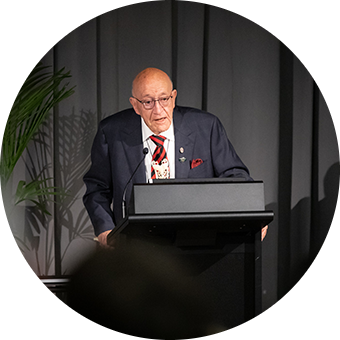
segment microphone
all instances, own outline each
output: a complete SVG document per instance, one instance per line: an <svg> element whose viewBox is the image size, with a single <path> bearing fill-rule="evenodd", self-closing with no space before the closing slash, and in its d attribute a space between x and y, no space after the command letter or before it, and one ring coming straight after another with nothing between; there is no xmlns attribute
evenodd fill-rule
<svg viewBox="0 0 340 340"><path fill-rule="evenodd" d="M127 188L129 184L134 176L136 172L142 163L145 159L145 158L149 151L147 147L146 146L143 150L143 156L142 160L141 160L132 174L124 189L123 193L122 204L122 215L124 219L126 215L126 196Z"/></svg>

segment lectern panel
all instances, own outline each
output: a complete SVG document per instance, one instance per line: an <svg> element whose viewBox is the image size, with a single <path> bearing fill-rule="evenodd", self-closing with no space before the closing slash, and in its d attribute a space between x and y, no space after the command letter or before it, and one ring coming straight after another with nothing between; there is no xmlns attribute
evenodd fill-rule
<svg viewBox="0 0 340 340"><path fill-rule="evenodd" d="M226 212L255 211L264 211L264 191L262 182L225 182L213 183L207 182L201 183L189 182L177 183L170 180L168 183L138 184L134 185L132 197L130 205L130 214L153 214L178 213Z"/></svg>

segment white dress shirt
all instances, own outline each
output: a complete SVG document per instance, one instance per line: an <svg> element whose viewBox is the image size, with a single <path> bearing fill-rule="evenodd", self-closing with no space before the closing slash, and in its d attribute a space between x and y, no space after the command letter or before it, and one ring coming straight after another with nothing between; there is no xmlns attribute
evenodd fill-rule
<svg viewBox="0 0 340 340"><path fill-rule="evenodd" d="M152 156L155 150L156 144L149 138L154 134L145 123L142 117L141 117L143 148L148 148L149 151L145 158L146 179L147 184L152 182L151 175L151 168ZM175 178L175 143L173 122L171 122L169 129L159 134L166 138L164 142L164 147L167 153L169 163L170 173L170 178Z"/></svg>

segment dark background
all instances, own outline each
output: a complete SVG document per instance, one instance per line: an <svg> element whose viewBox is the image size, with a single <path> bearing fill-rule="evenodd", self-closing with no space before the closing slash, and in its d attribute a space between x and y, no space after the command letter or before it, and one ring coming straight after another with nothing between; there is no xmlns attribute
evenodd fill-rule
<svg viewBox="0 0 340 340"><path fill-rule="evenodd" d="M277 37L294 52L297 57L313 72L313 76L325 97L337 128L339 130L339 107L336 96L339 86L335 83L339 75L339 67L336 63L339 58L339 52L336 47L337 38L336 33L339 29L336 18L336 11L324 3L322 8L307 2L297 4L293 2L280 4L268 2L265 8L251 7L244 2L217 2L223 8L239 8L248 16L255 16ZM6 88L9 92L8 100L15 94L14 89L37 61L63 36L67 34L70 30L99 14L113 8L102 8L98 10L91 8L88 15L82 8L73 9L63 9L55 7L46 9L46 16L42 17L40 11L38 16L32 8L23 8L15 14L8 30L5 57L9 62L6 66ZM322 284L321 269L277 314L267 322L265 329L266 335L318 335L322 308L320 288ZM325 255L322 264L326 266Z"/></svg>

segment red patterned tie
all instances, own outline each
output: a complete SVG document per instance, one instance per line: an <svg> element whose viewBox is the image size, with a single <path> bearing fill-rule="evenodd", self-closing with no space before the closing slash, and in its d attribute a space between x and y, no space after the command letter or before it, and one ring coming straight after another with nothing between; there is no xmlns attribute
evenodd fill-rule
<svg viewBox="0 0 340 340"><path fill-rule="evenodd" d="M151 174L151 179L170 178L169 164L166 151L164 147L164 142L166 138L160 135L156 136L157 135L153 135L149 137L156 145L156 147L152 157Z"/></svg>

